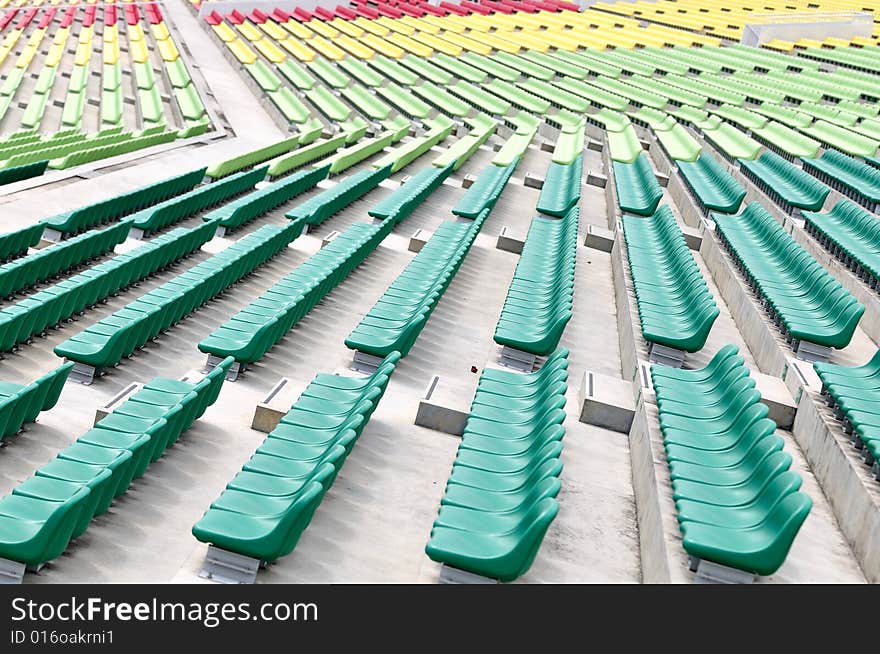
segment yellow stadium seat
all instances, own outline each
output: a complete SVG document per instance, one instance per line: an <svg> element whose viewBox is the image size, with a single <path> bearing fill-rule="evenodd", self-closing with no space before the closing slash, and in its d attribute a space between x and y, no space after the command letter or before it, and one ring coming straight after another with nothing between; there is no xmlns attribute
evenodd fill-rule
<svg viewBox="0 0 880 654"><path fill-rule="evenodd" d="M392 33L385 37L386 42L389 42L419 57L429 57L434 53L432 48L409 37L401 33Z"/></svg>
<svg viewBox="0 0 880 654"><path fill-rule="evenodd" d="M491 54L492 50L491 46L474 40L464 35L450 32L447 31L441 34L442 38L450 41L460 46L465 49L477 54L486 55Z"/></svg>
<svg viewBox="0 0 880 654"><path fill-rule="evenodd" d="M133 41L129 43L129 52L132 59L135 63L144 63L148 61L149 57L148 50L144 41Z"/></svg>
<svg viewBox="0 0 880 654"><path fill-rule="evenodd" d="M238 38L233 41L227 43L230 50L236 58L243 64L251 64L255 62L257 58L256 54L242 39Z"/></svg>
<svg viewBox="0 0 880 654"><path fill-rule="evenodd" d="M480 31L468 31L464 36L489 46L497 50L513 54L518 53L521 49L520 45L500 36ZM515 35L507 35L512 38L516 38Z"/></svg>
<svg viewBox="0 0 880 654"><path fill-rule="evenodd" d="M164 40L170 38L170 34L164 22L160 23L154 24L149 25L153 35L156 40Z"/></svg>
<svg viewBox="0 0 880 654"><path fill-rule="evenodd" d="M110 42L105 42L103 47L102 54L103 64L113 65L116 64L119 58L119 49L118 42L112 41Z"/></svg>
<svg viewBox="0 0 880 654"><path fill-rule="evenodd" d="M359 38L364 32L364 30L356 25L351 21L339 18L329 22L332 26L341 32L353 38Z"/></svg>
<svg viewBox="0 0 880 654"><path fill-rule="evenodd" d="M65 28L59 28L55 34L53 40L53 44L58 45L65 45L69 36L70 32L70 26Z"/></svg>
<svg viewBox="0 0 880 654"><path fill-rule="evenodd" d="M238 37L231 27L225 23L220 23L211 27L219 37L225 42L229 43L237 39Z"/></svg>
<svg viewBox="0 0 880 654"><path fill-rule="evenodd" d="M361 59L370 59L375 54L374 51L362 43L358 40L343 34L334 40L335 44L350 54Z"/></svg>
<svg viewBox="0 0 880 654"><path fill-rule="evenodd" d="M287 33L276 23L272 21L267 21L258 25L259 28L275 41L281 41L287 38Z"/></svg>
<svg viewBox="0 0 880 654"><path fill-rule="evenodd" d="M286 58L285 54L277 45L268 38L264 38L254 43L254 47L271 62L277 64L282 63Z"/></svg>
<svg viewBox="0 0 880 654"><path fill-rule="evenodd" d="M381 54L396 59L401 57L406 53L403 49L374 34L369 33L364 35L361 40L364 44Z"/></svg>
<svg viewBox="0 0 880 654"><path fill-rule="evenodd" d="M377 36L383 37L388 34L390 30L379 22L360 17L352 22L357 25L365 31Z"/></svg>
<svg viewBox="0 0 880 654"><path fill-rule="evenodd" d="M127 25L127 33L129 42L138 41L143 41L145 37L143 31L139 23L134 25Z"/></svg>
<svg viewBox="0 0 880 654"><path fill-rule="evenodd" d="M235 26L238 31L249 41L254 42L259 41L263 36L261 32L254 26L254 24L248 21L245 21Z"/></svg>
<svg viewBox="0 0 880 654"><path fill-rule="evenodd" d="M65 51L64 45L53 44L50 47L43 64L47 67L56 67Z"/></svg>
<svg viewBox="0 0 880 654"><path fill-rule="evenodd" d="M420 20L438 28L438 34L440 30L447 30L459 33L464 32L465 27L448 20L448 17L440 17L429 15L425 15Z"/></svg>
<svg viewBox="0 0 880 654"><path fill-rule="evenodd" d="M549 41L539 32L526 30L510 34L508 38L515 40L528 50L533 50L541 52L546 52L549 48Z"/></svg>
<svg viewBox="0 0 880 654"><path fill-rule="evenodd" d="M315 56L315 52L303 43L292 37L287 38L279 44L299 60L307 62L313 60Z"/></svg>
<svg viewBox="0 0 880 654"><path fill-rule="evenodd" d="M338 60L345 57L345 52L340 48L335 45L329 40L321 36L316 36L309 41L309 45L325 57L332 60Z"/></svg>
<svg viewBox="0 0 880 654"><path fill-rule="evenodd" d="M295 36L300 39L308 39L310 38L315 34L301 23L292 18L281 24L282 27Z"/></svg>
<svg viewBox="0 0 880 654"><path fill-rule="evenodd" d="M74 60L74 65L83 66L88 64L91 58L92 51L91 44L78 43L76 48Z"/></svg>
<svg viewBox="0 0 880 654"><path fill-rule="evenodd" d="M78 43L83 44L89 44L90 46L93 37L94 29L93 25L88 27L83 27L80 31L78 37Z"/></svg>
<svg viewBox="0 0 880 654"><path fill-rule="evenodd" d="M439 52L446 54L450 56L457 57L461 54L463 49L459 46L437 37L431 34L423 32L418 32L413 35L414 39L431 47Z"/></svg>
<svg viewBox="0 0 880 654"><path fill-rule="evenodd" d="M420 18L411 17L411 24L415 27L418 32L427 33L433 35L439 33L440 29L437 25L425 19L424 17Z"/></svg>
<svg viewBox="0 0 880 654"><path fill-rule="evenodd" d="M175 45L171 39L156 42L158 49L160 55L164 61L174 61L178 59L179 53Z"/></svg>
<svg viewBox="0 0 880 654"><path fill-rule="evenodd" d="M398 19L393 19L382 15L380 18L374 20L374 22L378 23L388 28L390 32L395 32L403 34L407 36L411 35L415 30L410 26L402 22Z"/></svg>
<svg viewBox="0 0 880 654"><path fill-rule="evenodd" d="M335 38L340 33L334 27L320 20L311 20L304 25L317 34L329 39Z"/></svg>

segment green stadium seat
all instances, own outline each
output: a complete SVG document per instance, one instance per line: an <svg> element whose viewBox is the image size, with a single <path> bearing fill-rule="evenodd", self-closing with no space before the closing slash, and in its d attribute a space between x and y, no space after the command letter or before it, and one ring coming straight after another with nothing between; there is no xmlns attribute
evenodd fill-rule
<svg viewBox="0 0 880 654"><path fill-rule="evenodd" d="M654 171L646 154L641 152L633 163L612 162L612 168L618 203L623 212L647 216L654 214L662 197L663 193Z"/></svg>
<svg viewBox="0 0 880 654"><path fill-rule="evenodd" d="M744 175L751 180L787 212L791 213L796 209L815 211L821 209L830 191L828 187L801 169L772 152L767 151L754 161L742 160L739 165Z"/></svg>

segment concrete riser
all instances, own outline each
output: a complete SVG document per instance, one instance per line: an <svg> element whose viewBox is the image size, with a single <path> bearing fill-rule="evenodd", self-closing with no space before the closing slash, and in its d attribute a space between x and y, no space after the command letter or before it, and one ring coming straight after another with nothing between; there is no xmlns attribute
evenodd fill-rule
<svg viewBox="0 0 880 654"><path fill-rule="evenodd" d="M786 357L793 355L779 332L767 322L767 317L753 299L751 293L740 278L726 254L721 249L714 231L705 230L700 252L736 324L751 352L759 369L766 374L782 377L786 367Z"/></svg>
<svg viewBox="0 0 880 654"><path fill-rule="evenodd" d="M880 484L869 475L869 468L861 462L839 426L820 410L820 403L824 404L823 397L805 390L800 399L793 429L793 435L808 461L828 500L840 528L851 547L868 581L875 583L880 582Z"/></svg>

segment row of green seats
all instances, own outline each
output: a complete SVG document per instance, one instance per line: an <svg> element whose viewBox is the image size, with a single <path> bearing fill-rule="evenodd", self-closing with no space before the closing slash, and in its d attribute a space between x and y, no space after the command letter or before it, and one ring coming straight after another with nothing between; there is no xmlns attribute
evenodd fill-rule
<svg viewBox="0 0 880 654"><path fill-rule="evenodd" d="M500 345L539 356L545 356L555 350L572 313L579 215L578 207L572 207L563 218L555 219L538 216L533 218L495 330L494 341Z"/></svg>
<svg viewBox="0 0 880 654"><path fill-rule="evenodd" d="M875 478L880 480L880 413L876 410L880 396L880 349L872 358L865 364L857 366L844 366L821 362L814 363L814 368L822 383L822 394L837 417L842 421L844 432L849 434L853 446L862 451L862 458L867 464L872 466Z"/></svg>
<svg viewBox="0 0 880 654"><path fill-rule="evenodd" d="M633 163L625 163L617 161L612 161L612 167L618 205L623 212L647 216L653 214L664 194L648 157L641 151Z"/></svg>
<svg viewBox="0 0 880 654"><path fill-rule="evenodd" d="M849 343L865 308L785 231L781 225L758 203L750 203L740 215L711 214L722 244L740 265L752 287L764 301L768 311L783 331L794 350L798 353L802 341L826 347L841 349Z"/></svg>
<svg viewBox="0 0 880 654"><path fill-rule="evenodd" d="M193 527L192 532L196 539L221 549L269 563L288 554L294 549L326 492L330 487L382 397L399 358L399 353L391 353L370 377L359 379L329 374L318 374L274 429Z"/></svg>
<svg viewBox="0 0 880 654"><path fill-rule="evenodd" d="M862 160L851 157L833 149L829 149L824 151L820 158L812 159L804 159L802 162L804 170L823 182L872 211L876 211L880 206L880 170L870 166Z"/></svg>
<svg viewBox="0 0 880 654"><path fill-rule="evenodd" d="M735 106L731 104L722 104L711 109L711 113L739 127L749 130L761 128L765 126L769 119L765 116L739 106Z"/></svg>
<svg viewBox="0 0 880 654"><path fill-rule="evenodd" d="M731 124L723 121L716 116L717 120L710 124L700 125L700 130L706 140L731 162L756 159L762 148L761 144L753 138L745 134Z"/></svg>
<svg viewBox="0 0 880 654"><path fill-rule="evenodd" d="M702 149L701 145L688 132L682 125L673 120L671 124L662 128L654 128L654 133L659 143L669 158L675 162L693 162L699 157Z"/></svg>
<svg viewBox="0 0 880 654"><path fill-rule="evenodd" d="M811 125L800 130L828 147L839 149L851 155L867 157L876 155L880 146L880 134L875 133L870 137L850 130L842 126L836 125L824 120L817 120Z"/></svg>
<svg viewBox="0 0 880 654"><path fill-rule="evenodd" d="M803 479L790 469L792 457L783 450L784 440L776 434L776 424L767 418L768 410L734 345L720 350L705 368L696 370L675 369L658 365L651 366L651 376L656 393L660 424L683 546L690 558L691 569L697 571L701 560L759 575L771 575L782 565L800 528L813 505L810 497L799 490Z"/></svg>
<svg viewBox="0 0 880 654"><path fill-rule="evenodd" d="M703 348L719 311L670 208L664 204L653 216L641 217L625 214L622 219L630 269L643 335L647 342L687 352L695 352Z"/></svg>
<svg viewBox="0 0 880 654"><path fill-rule="evenodd" d="M566 403L568 350L561 348L551 355L539 371L528 374L485 368L480 377L462 437L425 550L428 557L437 562L484 577L510 582L526 573L534 561L549 527L558 513L559 504L556 498L561 488L559 479Z"/></svg>
<svg viewBox="0 0 880 654"><path fill-rule="evenodd" d="M626 163L633 163L644 150L632 124L626 124L621 130L610 130L606 131L607 146L608 147L611 160Z"/></svg>
<svg viewBox="0 0 880 654"><path fill-rule="evenodd" d="M771 120L763 127L752 130L752 134L759 141L776 152L792 160L799 158L811 158L816 157L821 146L820 142L795 129L775 121Z"/></svg>
<svg viewBox="0 0 880 654"><path fill-rule="evenodd" d="M49 168L56 169L64 169L124 154L170 142L177 138L177 132L173 131L136 135L128 132L126 138L121 137L110 143L97 144L88 140L82 141L82 146L50 160Z"/></svg>
<svg viewBox="0 0 880 654"><path fill-rule="evenodd" d="M44 173L47 168L49 163L48 159L42 160L31 163L8 167L0 169L0 185L8 184L40 176Z"/></svg>
<svg viewBox="0 0 880 654"><path fill-rule="evenodd" d="M351 104L357 108L363 114L373 120L384 120L389 118L392 111L392 107L378 98L377 96L371 93L364 87L358 84L353 83L340 91L341 95Z"/></svg>
<svg viewBox="0 0 880 654"><path fill-rule="evenodd" d="M346 143L347 135L339 134L330 138L313 142L270 161L267 172L269 177L275 177L280 176L304 165L323 158L335 152Z"/></svg>
<svg viewBox="0 0 880 654"><path fill-rule="evenodd" d="M452 213L459 216L473 219L486 210L491 211L499 198L519 162L519 157L507 166L490 165L485 167L478 177L465 192L453 208Z"/></svg>
<svg viewBox="0 0 880 654"><path fill-rule="evenodd" d="M484 114L478 114L474 119L465 119L465 123L471 127L471 131L456 141L445 150L431 163L435 166L442 167L452 164L455 171L484 143L490 138L497 128L498 123Z"/></svg>
<svg viewBox="0 0 880 654"><path fill-rule="evenodd" d="M828 187L806 172L773 152L767 151L754 161L740 160L740 168L744 175L751 180L788 213L793 213L795 209L814 211L821 209L830 191Z"/></svg>
<svg viewBox="0 0 880 654"><path fill-rule="evenodd" d="M0 266L0 297L6 298L23 289L29 288L54 276L108 252L126 239L130 229L130 222L120 222L104 230L87 232L52 246L39 250L31 255L16 259Z"/></svg>
<svg viewBox="0 0 880 654"><path fill-rule="evenodd" d="M0 234L0 261L6 261L26 254L29 248L37 245L45 229L44 223L39 222L17 230Z"/></svg>
<svg viewBox="0 0 880 654"><path fill-rule="evenodd" d="M581 96L549 83L531 78L516 83L518 88L532 95L547 101L554 107L582 114L587 112L590 106L590 101Z"/></svg>
<svg viewBox="0 0 880 654"><path fill-rule="evenodd" d="M488 214L487 210L471 223L443 221L428 241L395 280L345 340L346 347L376 357L385 357L396 351L406 356L464 259Z"/></svg>
<svg viewBox="0 0 880 654"><path fill-rule="evenodd" d="M330 165L330 174L336 174L343 171L380 152L390 145L394 143L397 137L397 133L391 130L385 130L373 137L361 141L339 151L329 159Z"/></svg>
<svg viewBox="0 0 880 654"><path fill-rule="evenodd" d="M239 240L217 254L178 275L169 281L139 297L118 311L101 320L56 346L53 351L59 356L99 370L113 366L209 301L274 256L301 234L305 223L299 220L282 227L267 225Z"/></svg>
<svg viewBox="0 0 880 654"><path fill-rule="evenodd" d="M228 233L259 217L299 195L315 187L321 180L326 179L330 169L330 164L300 171L286 178L281 178L262 188L251 192L204 215L203 221L214 221Z"/></svg>
<svg viewBox="0 0 880 654"><path fill-rule="evenodd" d="M352 111L350 107L340 100L329 90L320 84L317 84L312 88L302 93L327 119L333 123L340 123L348 119L351 115Z"/></svg>
<svg viewBox="0 0 880 654"><path fill-rule="evenodd" d="M453 118L464 118L470 113L471 109L469 105L444 89L425 79L420 85L410 87L410 91L432 106L443 114Z"/></svg>
<svg viewBox="0 0 880 654"><path fill-rule="evenodd" d="M406 179L400 187L388 195L369 209L368 213L371 217L391 222L394 226L410 215L432 192L437 189L452 172L454 164L450 164L442 168L428 166Z"/></svg>
<svg viewBox="0 0 880 654"><path fill-rule="evenodd" d="M516 131L505 141L492 160L492 164L501 167L509 167L519 161L524 155L537 133L541 123L531 115L524 112L520 112L515 116L504 121Z"/></svg>
<svg viewBox="0 0 880 654"><path fill-rule="evenodd" d="M205 169L202 168L130 191L123 193L111 198L84 206L77 209L54 216L43 221L47 228L66 234L78 233L104 223L114 221L126 215L151 206L195 188L204 178Z"/></svg>
<svg viewBox="0 0 880 654"><path fill-rule="evenodd" d="M255 149L217 163L207 169L204 174L214 180L254 166L291 151L299 144L299 136L293 136L275 143Z"/></svg>
<svg viewBox="0 0 880 654"><path fill-rule="evenodd" d="M827 213L802 212L805 223L805 230L809 234L841 261L870 287L876 289L880 287L880 222L875 215L847 200L841 200Z"/></svg>
<svg viewBox="0 0 880 654"><path fill-rule="evenodd" d="M198 344L199 350L215 357L233 356L237 362L247 364L258 361L327 295L372 253L393 227L393 222L375 224L355 223L349 227L213 332Z"/></svg>
<svg viewBox="0 0 880 654"><path fill-rule="evenodd" d="M564 125L560 131L554 148L551 160L556 163L567 165L573 163L575 159L583 154L584 148L586 121L581 120L575 125Z"/></svg>
<svg viewBox="0 0 880 654"><path fill-rule="evenodd" d="M413 95L409 90L404 88L393 82L389 82L385 85L376 89L376 93L402 113L414 120L426 119L431 114L431 106Z"/></svg>
<svg viewBox="0 0 880 654"><path fill-rule="evenodd" d="M537 211L547 215L561 217L567 215L571 208L576 206L580 200L583 169L583 155L581 154L569 166L552 162L548 166L547 173L537 203Z"/></svg>
<svg viewBox="0 0 880 654"><path fill-rule="evenodd" d="M374 167L380 168L391 165L391 173L396 172L427 152L436 145L444 141L450 136L455 127L453 121L445 120L430 128L422 135L412 139L393 149L374 163Z"/></svg>
<svg viewBox="0 0 880 654"><path fill-rule="evenodd" d="M65 382L74 364L66 363L26 385L0 380L0 440L8 436L18 433L26 423L35 422L40 412L47 411L54 407L58 400Z"/></svg>
<svg viewBox="0 0 880 654"><path fill-rule="evenodd" d="M736 213L746 195L746 190L710 153L703 153L693 162L678 162L678 168L679 174L696 199L705 214L712 210L723 213Z"/></svg>
<svg viewBox="0 0 880 654"><path fill-rule="evenodd" d="M365 169L339 180L333 187L325 190L306 201L301 203L285 214L286 219L295 220L303 219L308 225L317 225L374 189L390 175L391 165L375 170Z"/></svg>
<svg viewBox="0 0 880 654"><path fill-rule="evenodd" d="M482 85L483 89L491 94L509 102L520 109L538 115L543 115L550 112L551 107L551 103L547 100L526 91L513 84L502 79L494 78L489 82Z"/></svg>
<svg viewBox="0 0 880 654"><path fill-rule="evenodd" d="M110 295L192 253L213 237L217 227L212 224L205 224L191 230L178 229L90 268L86 271L39 291L15 304L0 309L0 351L11 351L17 344L26 342L33 336L106 298Z"/></svg>
<svg viewBox="0 0 880 654"><path fill-rule="evenodd" d="M12 494L0 499L0 556L35 569L61 555L70 541L79 537L86 531L92 519L107 512L114 499L124 494L134 480L193 424L218 397L226 370L233 363L230 359L196 384L161 378L154 379L43 466L13 489Z"/></svg>
<svg viewBox="0 0 880 654"><path fill-rule="evenodd" d="M133 227L141 230L145 234L153 233L178 222L208 208L254 188L256 184L264 179L266 172L266 166L248 171L244 171L204 185L143 210L131 216Z"/></svg>

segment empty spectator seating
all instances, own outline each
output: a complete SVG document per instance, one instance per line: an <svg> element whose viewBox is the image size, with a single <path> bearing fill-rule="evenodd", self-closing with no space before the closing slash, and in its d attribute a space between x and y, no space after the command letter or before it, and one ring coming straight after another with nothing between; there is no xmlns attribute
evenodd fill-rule
<svg viewBox="0 0 880 654"><path fill-rule="evenodd" d="M384 358L396 350L402 356L406 356L464 259L489 212L485 211L471 223L443 221L427 242L344 341L346 346L368 356Z"/></svg>
<svg viewBox="0 0 880 654"><path fill-rule="evenodd" d="M561 487L559 476L563 465L559 460L563 447L568 350L559 347L536 373L524 374L487 368L482 372L444 494L425 550L430 559L470 573L507 582L513 581L528 571L559 508L556 497Z"/></svg>
<svg viewBox="0 0 880 654"><path fill-rule="evenodd" d="M254 166L291 151L300 143L300 139L297 135L278 142L236 156L218 163L206 169L205 175L213 179L217 179Z"/></svg>
<svg viewBox="0 0 880 654"><path fill-rule="evenodd" d="M122 194L106 200L95 203L47 219L43 222L47 228L65 234L74 234L107 222L114 221L126 215L156 204L192 189L202 181L205 172L203 168L131 191Z"/></svg>
<svg viewBox="0 0 880 654"><path fill-rule="evenodd" d="M576 206L580 199L583 168L583 155L579 155L571 164L560 164L552 161L548 166L546 175L537 204L537 210L547 215L561 217L566 215L572 207Z"/></svg>
<svg viewBox="0 0 880 654"><path fill-rule="evenodd" d="M651 376L656 393L660 424L683 546L690 558L692 571L703 560L758 575L771 575L782 565L800 528L812 507L811 498L799 490L803 479L790 469L792 458L783 451L784 440L775 434L776 424L767 418L768 410L734 345L721 349L704 369L682 370L656 365L651 366Z"/></svg>
<svg viewBox="0 0 880 654"><path fill-rule="evenodd" d="M13 305L0 309L0 351L9 351L19 344L26 342L33 336L104 299L110 295L192 253L213 237L217 226L212 223L207 223L193 229L179 228L150 241L133 250L116 256L68 279L41 290Z"/></svg>
<svg viewBox="0 0 880 654"><path fill-rule="evenodd" d="M793 213L796 209L814 211L820 210L831 189L798 167L772 152L765 152L756 161L740 160L741 168L744 175L751 180L788 213Z"/></svg>
<svg viewBox="0 0 880 654"><path fill-rule="evenodd" d="M540 216L533 218L495 331L494 340L498 344L537 356L546 356L555 349L571 316L579 216L578 208L573 206L562 219L552 219Z"/></svg>
<svg viewBox="0 0 880 654"><path fill-rule="evenodd" d="M518 157L510 165L504 166L490 165L485 167L477 178L461 197L452 210L453 214L468 218L475 218L486 209L491 210L499 198L519 161Z"/></svg>
<svg viewBox="0 0 880 654"><path fill-rule="evenodd" d="M300 320L371 253L392 229L393 220L377 224L355 223L348 228L199 343L198 347L203 352L221 359L231 355L239 363L249 364L259 360Z"/></svg>
<svg viewBox="0 0 880 654"><path fill-rule="evenodd" d="M387 220L396 225L410 215L453 171L454 162L442 168L431 166L426 167L409 177L399 188L371 207L368 211L369 216L382 220Z"/></svg>
<svg viewBox="0 0 880 654"><path fill-rule="evenodd" d="M103 319L55 347L54 351L57 355L98 370L113 366L150 341L274 256L302 233L304 220L297 220L284 227L267 225L239 240L224 250L138 298L122 309Z"/></svg>
<svg viewBox="0 0 880 654"><path fill-rule="evenodd" d="M16 292L46 280L59 273L107 253L126 239L131 225L127 222L122 222L103 230L87 232L50 247L39 250L31 255L16 259L0 266L0 297L7 297Z"/></svg>
<svg viewBox="0 0 880 654"><path fill-rule="evenodd" d="M705 214L712 210L723 213L736 213L746 195L746 190L733 177L714 157L707 153L703 153L695 162L679 162L678 168L682 178Z"/></svg>
<svg viewBox="0 0 880 654"><path fill-rule="evenodd" d="M45 228L44 223L38 223L13 231L0 234L0 261L6 261L24 255L30 247L37 245Z"/></svg>
<svg viewBox="0 0 880 654"><path fill-rule="evenodd" d="M375 170L365 169L340 180L333 186L301 203L284 215L287 219L294 220L303 219L307 225L317 225L378 186L390 174L391 165Z"/></svg>
<svg viewBox="0 0 880 654"><path fill-rule="evenodd" d="M62 554L71 540L84 534L93 518L106 512L115 498L124 494L135 479L192 425L218 397L226 371L233 362L230 358L196 384L157 377L70 445L60 451L56 457L37 469L35 475L18 484L9 495L0 500L0 556L36 568Z"/></svg>
<svg viewBox="0 0 880 654"><path fill-rule="evenodd" d="M286 178L277 179L263 188L251 192L204 215L203 220L216 222L227 234L297 196L313 188L328 175L330 168L330 164L297 172Z"/></svg>
<svg viewBox="0 0 880 654"><path fill-rule="evenodd" d="M809 346L802 347L804 342L828 348L843 348L849 343L864 309L826 270L801 247L763 207L756 203L750 203L740 215L711 213L722 244L741 268L748 282L756 292L773 319L780 327L797 353L806 355Z"/></svg>
<svg viewBox="0 0 880 654"><path fill-rule="evenodd" d="M222 179L199 187L146 209L142 210L131 216L132 226L141 231L142 235L158 231L208 208L254 188L257 183L265 178L266 166L260 168L231 175Z"/></svg>
<svg viewBox="0 0 880 654"><path fill-rule="evenodd" d="M875 477L880 480L880 414L877 410L878 402L880 398L880 350L866 364L855 366L844 366L821 362L814 363L814 368L822 383L822 393L838 419L842 420L844 432L850 435L852 445L862 451L862 457L866 464L872 466Z"/></svg>
<svg viewBox="0 0 880 654"><path fill-rule="evenodd" d="M65 382L72 367L73 363L66 363L44 375L27 385L23 385L6 381L0 381L0 440L8 436L18 433L25 423L35 422L39 413L49 410L54 407L58 400Z"/></svg>
<svg viewBox="0 0 880 654"><path fill-rule="evenodd" d="M294 549L326 492L331 486L384 393L400 355L392 351L368 378L354 378L328 374L318 374L274 429L193 527L192 532L197 539L221 549L269 563L288 554Z"/></svg>
<svg viewBox="0 0 880 654"><path fill-rule="evenodd" d="M719 311L669 207L664 204L653 216L643 217L624 215L622 219L630 270L644 338L648 342L687 352L694 352L703 348Z"/></svg>
<svg viewBox="0 0 880 654"><path fill-rule="evenodd" d="M805 230L841 261L871 288L880 289L880 220L873 214L847 200L841 200L827 213L803 212L802 216L805 222Z"/></svg>
<svg viewBox="0 0 880 654"><path fill-rule="evenodd" d="M634 162L628 163L612 161L613 174L618 203L622 211L646 216L654 213L662 197L663 193L647 155L641 152Z"/></svg>
<svg viewBox="0 0 880 654"><path fill-rule="evenodd" d="M876 211L880 206L880 171L855 158L849 156L835 150L830 149L824 151L820 158L814 159L803 159L803 166L806 171L857 202L872 211Z"/></svg>

